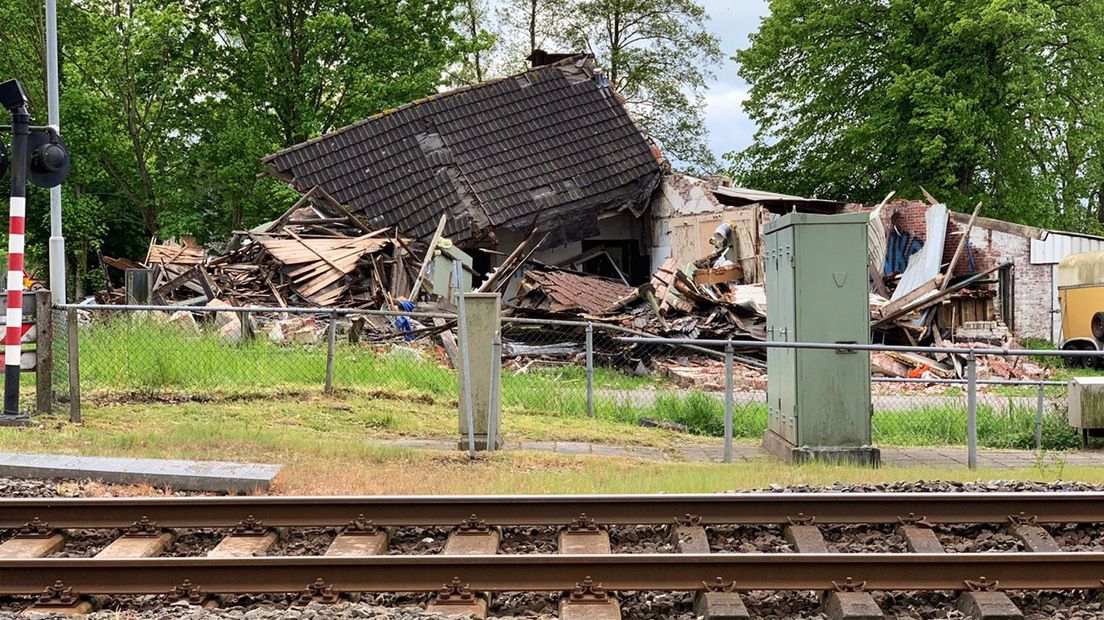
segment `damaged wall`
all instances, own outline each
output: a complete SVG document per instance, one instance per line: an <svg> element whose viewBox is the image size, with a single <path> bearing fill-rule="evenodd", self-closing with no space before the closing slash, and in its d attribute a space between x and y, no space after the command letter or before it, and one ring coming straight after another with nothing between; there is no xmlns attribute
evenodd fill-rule
<svg viewBox="0 0 1104 620"><path fill-rule="evenodd" d="M1051 305L1045 301L1051 299L1053 286L1052 268L1048 265L1036 265L1031 262L1031 239L1019 234L986 228L978 221L971 232L969 243L970 252L964 251L954 271L956 277L987 269L1004 262L1013 262L1015 334L1022 337L1053 339ZM899 200L889 203L883 211L882 218L887 227L887 233L892 235L894 230L908 234L925 242L925 214L930 206L927 202ZM950 263L959 239L968 226L952 218L948 224L942 263Z"/></svg>

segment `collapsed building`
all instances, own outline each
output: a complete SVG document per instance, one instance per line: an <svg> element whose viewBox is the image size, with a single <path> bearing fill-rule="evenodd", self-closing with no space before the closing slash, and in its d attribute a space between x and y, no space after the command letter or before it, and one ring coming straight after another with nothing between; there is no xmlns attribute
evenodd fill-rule
<svg viewBox="0 0 1104 620"><path fill-rule="evenodd" d="M144 264L109 258L106 263L124 269L142 267L154 270L148 298L158 303L210 303L217 299L236 305L347 307L397 309L411 302L423 307L441 290L434 256L460 261L473 289L500 292L511 313L598 321L643 334L764 340L763 226L774 218L792 211L829 214L868 209L878 224L871 227L872 326L878 341L895 343L1006 342L1014 335L1053 339L1057 323L1054 268L1061 257L1076 251L1104 250L1104 239L1045 230L949 212L935 201L896 201L874 207L734 187L726 178L697 178L673 172L658 148L633 122L621 98L586 55L553 55L525 72L426 97L265 157L266 173L286 182L303 197L277 220L234 234L221 255L209 255L193 243L153 243ZM941 361L920 357L881 364L886 374L956 373ZM762 350L739 352L747 365L761 365Z"/></svg>

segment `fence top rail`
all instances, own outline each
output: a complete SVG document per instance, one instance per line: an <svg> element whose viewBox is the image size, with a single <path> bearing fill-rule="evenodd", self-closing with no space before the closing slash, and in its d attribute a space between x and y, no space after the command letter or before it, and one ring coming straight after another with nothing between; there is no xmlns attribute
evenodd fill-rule
<svg viewBox="0 0 1104 620"><path fill-rule="evenodd" d="M621 337L616 339L622 342L644 344L693 345L701 346L749 348L786 348L820 350L925 353L941 353L966 356L989 355L1013 356L1070 357L1104 357L1104 351L1044 350L1030 350L988 347L984 348L930 347L847 343L788 342L772 341L668 338L657 337Z"/></svg>
<svg viewBox="0 0 1104 620"><path fill-rule="evenodd" d="M59 310L117 311L122 312L147 311L176 312L180 311L195 312L209 312L280 313L347 316L364 315L387 316L403 316L417 318L439 318L455 320L457 315L448 313L393 310L380 310L345 308L289 307L227 306L204 306L184 305L176 306L105 304L58 304L53 307Z"/></svg>
<svg viewBox="0 0 1104 620"><path fill-rule="evenodd" d="M968 385L968 379L918 378L894 377L871 377L872 382L879 383L898 383L944 385ZM978 379L975 384L982 385L1019 386L1028 386L1032 387L1043 386L1065 387L1069 384L1065 382L1049 380L1015 380L993 379Z"/></svg>

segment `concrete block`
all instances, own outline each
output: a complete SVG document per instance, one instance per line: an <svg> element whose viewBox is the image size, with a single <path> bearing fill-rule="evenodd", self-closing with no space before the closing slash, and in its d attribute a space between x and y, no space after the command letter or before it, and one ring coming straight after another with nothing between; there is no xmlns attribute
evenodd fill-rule
<svg viewBox="0 0 1104 620"><path fill-rule="evenodd" d="M710 592L706 591L697 593L694 603L694 615L705 620L743 620L751 617L739 594L735 592Z"/></svg>
<svg viewBox="0 0 1104 620"><path fill-rule="evenodd" d="M1028 552L1041 553L1056 553L1061 551L1060 547L1050 534L1046 530L1039 526L1031 525L1010 525L1007 531L1023 543L1025 548Z"/></svg>
<svg viewBox="0 0 1104 620"><path fill-rule="evenodd" d="M1023 614L1003 592L994 591L968 592L961 593L957 604L958 610L975 620L1023 620Z"/></svg>
<svg viewBox="0 0 1104 620"><path fill-rule="evenodd" d="M443 549L442 553L446 555L494 555L498 553L501 537L500 531L495 527L486 532L463 532L455 531L450 534Z"/></svg>
<svg viewBox="0 0 1104 620"><path fill-rule="evenodd" d="M826 593L823 605L825 613L832 620L882 620L885 615L868 592L846 592L830 591Z"/></svg>
<svg viewBox="0 0 1104 620"><path fill-rule="evenodd" d="M621 620L621 610L618 602L612 597L602 602L576 602L568 600L561 600L559 608L559 620Z"/></svg>
<svg viewBox="0 0 1104 620"><path fill-rule="evenodd" d="M216 558L249 557L264 555L277 541L277 535L274 531L260 536L228 536L220 541L216 547L208 552L207 557Z"/></svg>
<svg viewBox="0 0 1104 620"><path fill-rule="evenodd" d="M794 550L800 553L828 553L827 545L820 530L814 525L790 525L785 527L783 532L785 540L793 546Z"/></svg>
<svg viewBox="0 0 1104 620"><path fill-rule="evenodd" d="M382 555L388 552L389 536L385 531L373 534L354 534L348 533L340 534L333 540L325 553L326 556L363 556Z"/></svg>
<svg viewBox="0 0 1104 620"><path fill-rule="evenodd" d="M678 525L672 528L671 537L679 553L698 554L707 554L711 552L707 534L704 527L700 526L694 526Z"/></svg>
<svg viewBox="0 0 1104 620"><path fill-rule="evenodd" d="M486 619L488 605L486 599L477 596L469 602L442 602L435 599L430 601L426 607L426 612L442 614L447 617L456 616L467 616L479 620Z"/></svg>
<svg viewBox="0 0 1104 620"><path fill-rule="evenodd" d="M600 530L596 532L569 532L564 530L559 533L558 550L560 554L610 554L612 550L608 531Z"/></svg>
<svg viewBox="0 0 1104 620"><path fill-rule="evenodd" d="M944 553L945 549L932 529L927 527L911 525L902 525L897 528L898 533L904 538L910 552L917 553Z"/></svg>
<svg viewBox="0 0 1104 620"><path fill-rule="evenodd" d="M55 534L47 538L12 538L0 545L0 558L10 559L29 558L38 558L47 556L61 549L65 541L65 536L61 534Z"/></svg>
<svg viewBox="0 0 1104 620"><path fill-rule="evenodd" d="M127 558L142 558L159 556L163 551L169 547L175 538L174 534L166 532L156 536L147 537L143 536L124 536L115 540L95 555L96 559Z"/></svg>

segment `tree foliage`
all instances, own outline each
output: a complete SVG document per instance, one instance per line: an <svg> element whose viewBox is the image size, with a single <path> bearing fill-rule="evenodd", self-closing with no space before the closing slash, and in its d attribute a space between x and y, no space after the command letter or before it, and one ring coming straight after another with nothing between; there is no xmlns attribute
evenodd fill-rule
<svg viewBox="0 0 1104 620"><path fill-rule="evenodd" d="M742 76L752 85L746 109L759 126L754 145L742 152L726 156L740 184L798 194L875 201L891 190L916 190L919 184L961 209L984 198L987 215L1042 225L1088 227L1101 213L1104 89L1104 0L963 0L955 3L941 0L771 0L771 11L747 49L736 54Z"/></svg>
<svg viewBox="0 0 1104 620"><path fill-rule="evenodd" d="M582 0L574 8L569 31L570 40L577 46L594 54L616 90L626 97L628 106L644 131L657 140L668 154L690 166L710 170L715 164L705 142L707 133L704 126L705 92L714 67L723 59L718 38L706 29L707 16L702 6L693 0Z"/></svg>
<svg viewBox="0 0 1104 620"><path fill-rule="evenodd" d="M445 83L448 69L460 63L473 45L458 31L459 0L105 0L58 0L62 131L72 151L73 169L64 192L65 225L69 254L79 268L98 247L113 255L140 256L150 236L193 235L204 241L223 238L230 230L261 223L287 207L289 195L276 181L257 179L263 155L434 92ZM19 77L30 91L36 121L45 122L43 5L40 0L14 0L0 4L0 77ZM31 192L29 249L44 247L48 229L45 192Z"/></svg>

